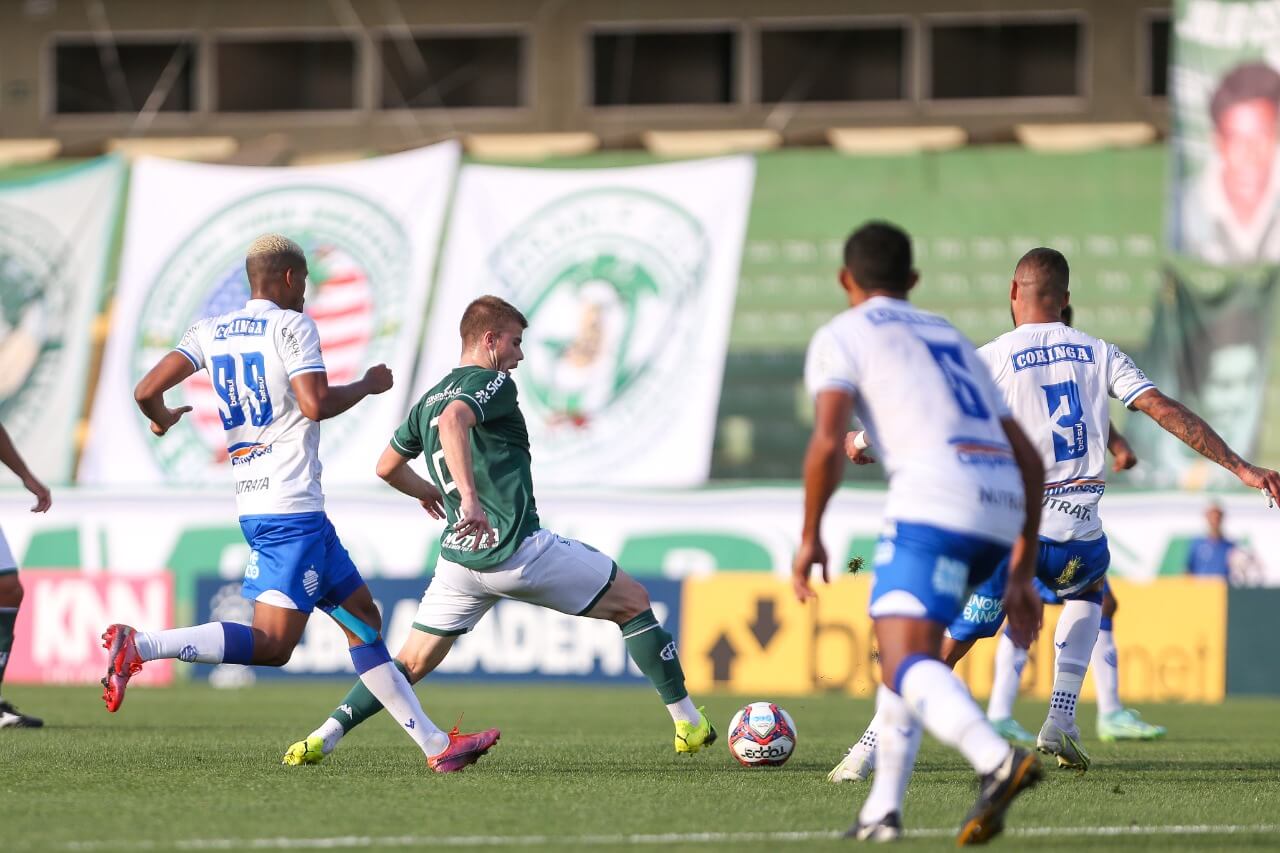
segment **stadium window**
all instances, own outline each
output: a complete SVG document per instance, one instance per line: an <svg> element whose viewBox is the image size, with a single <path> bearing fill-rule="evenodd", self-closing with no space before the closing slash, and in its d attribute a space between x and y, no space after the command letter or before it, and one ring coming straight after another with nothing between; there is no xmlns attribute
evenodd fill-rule
<svg viewBox="0 0 1280 853"><path fill-rule="evenodd" d="M467 34L417 37L384 36L380 41L382 93L381 106L388 109L411 108L511 108L525 105L525 38L520 35L478 35Z"/></svg>
<svg viewBox="0 0 1280 853"><path fill-rule="evenodd" d="M114 113L137 113L145 108L177 113L194 111L195 96L193 68L196 48L193 40L177 38L170 40L112 40L101 43L79 38L75 40L57 40L54 44L54 112L61 114Z"/></svg>
<svg viewBox="0 0 1280 853"><path fill-rule="evenodd" d="M1145 42L1145 58L1146 66L1144 76L1145 95L1162 98L1168 96L1168 79L1169 51L1171 34L1169 16L1167 12L1153 12L1148 14L1144 22Z"/></svg>
<svg viewBox="0 0 1280 853"><path fill-rule="evenodd" d="M736 99L735 68L737 49L737 32L726 30L647 32L598 32L592 35L592 104L598 106L731 104Z"/></svg>
<svg viewBox="0 0 1280 853"><path fill-rule="evenodd" d="M853 28L798 29L765 27L760 34L760 89L762 102L829 102L901 100L907 98L907 78L905 68L907 33L905 25L879 25Z"/></svg>
<svg viewBox="0 0 1280 853"><path fill-rule="evenodd" d="M283 39L239 39L223 36L216 43L216 110L227 112L351 110L356 107L356 44L349 38L312 36Z"/></svg>
<svg viewBox="0 0 1280 853"><path fill-rule="evenodd" d="M1056 20L1039 22L933 23L929 27L930 51L929 97L936 100L1038 97L1076 97L1082 94L1082 25L1077 22Z"/></svg>

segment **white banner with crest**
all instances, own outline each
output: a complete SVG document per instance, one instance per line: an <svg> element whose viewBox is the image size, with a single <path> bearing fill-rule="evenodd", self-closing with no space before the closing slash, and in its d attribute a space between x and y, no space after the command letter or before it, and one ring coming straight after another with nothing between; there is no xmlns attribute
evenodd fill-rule
<svg viewBox="0 0 1280 853"><path fill-rule="evenodd" d="M326 423L322 430L321 453L325 483L371 482L377 458L404 411L448 197L459 157L458 143L450 142L410 152L346 164L285 169L194 164L150 158L139 160L133 171L118 294L91 420L91 431L80 473L80 482L101 484L172 483L231 483L218 398L205 371L198 372L169 394L169 405L193 404L194 412L158 441L133 403L132 387L179 339L191 322L241 307L249 296L244 253L255 236L275 231L297 240L306 251L310 273L305 310L317 323L331 385L357 380L367 367L383 361L393 369L398 384L390 392L363 401L351 412Z"/></svg>
<svg viewBox="0 0 1280 853"><path fill-rule="evenodd" d="M749 156L627 168L561 170L470 165L462 168L426 343L415 384L418 395L429 389L459 362L458 323L469 301L483 294L500 295L525 313L530 323L523 340L525 359L513 374L531 438L535 483L548 486L605 485L687 486L706 481L755 168Z"/></svg>

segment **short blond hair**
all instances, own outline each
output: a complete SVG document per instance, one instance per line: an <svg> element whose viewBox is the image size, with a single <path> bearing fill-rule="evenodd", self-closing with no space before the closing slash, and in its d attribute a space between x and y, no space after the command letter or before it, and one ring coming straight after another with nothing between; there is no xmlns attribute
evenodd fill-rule
<svg viewBox="0 0 1280 853"><path fill-rule="evenodd" d="M250 244L246 257L246 270L251 282L261 278L272 278L282 275L287 268L297 269L306 265L305 253L298 243L280 234L266 234L258 237Z"/></svg>

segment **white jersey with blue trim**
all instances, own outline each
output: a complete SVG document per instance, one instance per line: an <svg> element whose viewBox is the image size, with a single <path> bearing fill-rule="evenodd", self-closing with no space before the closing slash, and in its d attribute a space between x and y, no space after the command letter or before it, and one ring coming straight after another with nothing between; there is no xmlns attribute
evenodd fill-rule
<svg viewBox="0 0 1280 853"><path fill-rule="evenodd" d="M1103 534L1097 506L1106 486L1109 397L1115 397L1129 407L1143 393L1156 387L1118 347L1061 323L1023 324L978 349L979 354L990 370L1017 422L1040 453L1046 470L1046 486L1040 536L1057 542L1094 539Z"/></svg>
<svg viewBox="0 0 1280 853"><path fill-rule="evenodd" d="M1021 476L1000 420L1011 415L972 344L942 316L918 309L906 301L877 296L838 315L815 333L808 350L805 372L806 385L811 396L830 389L848 393L886 471L889 483L885 519L921 523L1009 544L1020 534L1024 520L1025 496Z"/></svg>
<svg viewBox="0 0 1280 853"><path fill-rule="evenodd" d="M316 325L307 315L282 308L269 300L252 299L240 310L199 321L188 329L175 349L189 359L197 370L208 369L214 389L220 399L219 412L225 432L228 455L235 481L239 516L272 515L324 511L324 499L320 483L319 424L303 415L289 380L305 372L325 372Z"/></svg>

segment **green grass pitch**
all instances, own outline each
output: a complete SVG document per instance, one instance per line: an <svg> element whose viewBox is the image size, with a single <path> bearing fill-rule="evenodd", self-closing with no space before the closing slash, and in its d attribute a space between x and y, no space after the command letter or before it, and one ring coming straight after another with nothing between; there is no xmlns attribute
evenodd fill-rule
<svg viewBox="0 0 1280 853"><path fill-rule="evenodd" d="M44 730L0 730L0 850L14 851L309 849L772 850L836 849L848 845L833 836L847 827L865 794L865 785L829 785L824 776L869 718L870 702L829 695L785 700L800 733L797 753L784 769L738 768L722 741L704 755L675 756L668 717L650 690L630 689L434 684L419 688L429 713L446 728L465 710L464 727L499 726L504 738L492 754L461 774L429 774L418 752L384 715L357 731L320 767L289 768L278 764L285 746L308 733L342 696L346 684L330 682L221 691L199 686L133 690L119 715L107 715L94 688L9 688L7 698L48 721ZM1009 832L994 844L1010 849L1280 849L1280 700L1234 700L1220 706L1169 705L1141 707L1146 717L1170 727L1168 739L1155 743L1104 745L1092 738L1093 708L1082 708L1081 721L1096 764L1086 776L1047 768L1046 782L1019 801L1008 819ZM973 777L960 758L926 739L906 803L906 824L920 833L898 846L904 849L944 849L975 795ZM721 731L735 709L750 697L715 696L706 703ZM1022 702L1018 716L1033 731L1044 711L1041 702Z"/></svg>

